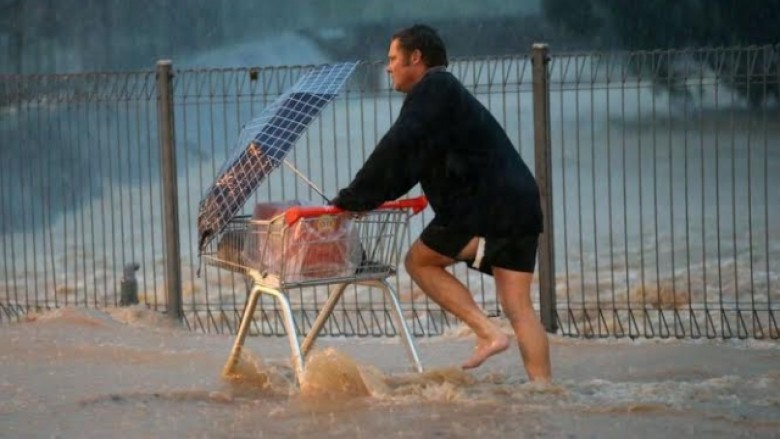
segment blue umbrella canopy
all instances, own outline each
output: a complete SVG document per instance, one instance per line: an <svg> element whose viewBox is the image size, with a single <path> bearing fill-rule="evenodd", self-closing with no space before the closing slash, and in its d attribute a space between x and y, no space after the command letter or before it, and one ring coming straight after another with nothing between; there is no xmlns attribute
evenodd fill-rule
<svg viewBox="0 0 780 439"><path fill-rule="evenodd" d="M313 68L307 72L288 90L263 110L261 114L245 125L240 132L237 146L218 173L215 182L209 187L200 203L198 219L199 247L200 251L222 230L271 171L281 165L294 144L324 107L334 99L356 67L358 63L348 62L320 66Z"/></svg>

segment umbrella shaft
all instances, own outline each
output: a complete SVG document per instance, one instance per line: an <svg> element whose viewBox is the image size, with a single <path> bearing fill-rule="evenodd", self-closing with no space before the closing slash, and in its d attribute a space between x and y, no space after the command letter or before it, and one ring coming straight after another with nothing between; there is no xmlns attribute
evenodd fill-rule
<svg viewBox="0 0 780 439"><path fill-rule="evenodd" d="M330 205L330 201L325 195L317 186L317 185L310 180L304 175L293 165L287 160L284 160L284 164L296 174L300 178L311 188L316 192Z"/></svg>

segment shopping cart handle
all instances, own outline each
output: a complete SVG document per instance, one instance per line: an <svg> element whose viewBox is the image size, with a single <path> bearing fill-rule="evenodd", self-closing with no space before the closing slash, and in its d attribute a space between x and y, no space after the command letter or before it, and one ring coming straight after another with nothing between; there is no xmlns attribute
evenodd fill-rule
<svg viewBox="0 0 780 439"><path fill-rule="evenodd" d="M423 195L414 198L402 199L383 203L378 209L411 209L414 215L418 213L426 208L428 204L427 198Z"/></svg>
<svg viewBox="0 0 780 439"><path fill-rule="evenodd" d="M307 218L325 215L331 215L346 212L345 210L335 206L295 206L286 210L285 215L285 224L292 225L302 218ZM428 204L427 198L423 195L414 198L404 199L386 202L379 206L376 210L402 210L411 209L413 216L426 208Z"/></svg>

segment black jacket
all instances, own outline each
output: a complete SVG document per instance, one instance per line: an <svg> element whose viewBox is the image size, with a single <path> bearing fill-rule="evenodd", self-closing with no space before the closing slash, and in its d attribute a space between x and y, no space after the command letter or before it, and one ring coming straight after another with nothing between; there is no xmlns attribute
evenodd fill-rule
<svg viewBox="0 0 780 439"><path fill-rule="evenodd" d="M535 179L500 125L484 106L450 73L442 70L428 71L406 96L397 120L384 136L349 186L340 191L333 204L346 210L355 211L371 210L388 200L393 200L403 195L419 182L435 214L437 222L479 236L500 236L510 234L539 234L542 230L542 217L538 189Z"/></svg>

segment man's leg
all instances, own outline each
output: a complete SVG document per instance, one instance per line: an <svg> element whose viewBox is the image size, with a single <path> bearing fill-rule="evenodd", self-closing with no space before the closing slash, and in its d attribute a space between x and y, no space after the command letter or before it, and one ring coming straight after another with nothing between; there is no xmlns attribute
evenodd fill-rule
<svg viewBox="0 0 780 439"><path fill-rule="evenodd" d="M530 380L545 382L551 380L551 366L548 339L546 333L533 308L530 296L530 290L533 274L529 273L493 267L493 274L502 308L514 330L526 371Z"/></svg>
<svg viewBox="0 0 780 439"><path fill-rule="evenodd" d="M489 320L477 305L468 289L457 279L444 269L456 261L439 253L427 246L421 241L417 239L410 249L405 260L405 264L407 271L418 286L433 300L443 308L453 314L469 326L474 332L477 337L477 343L474 354L462 364L462 368L473 368L478 366L489 357L507 349L509 345L509 338L494 324ZM467 259L476 252L476 238L466 246L461 256Z"/></svg>

